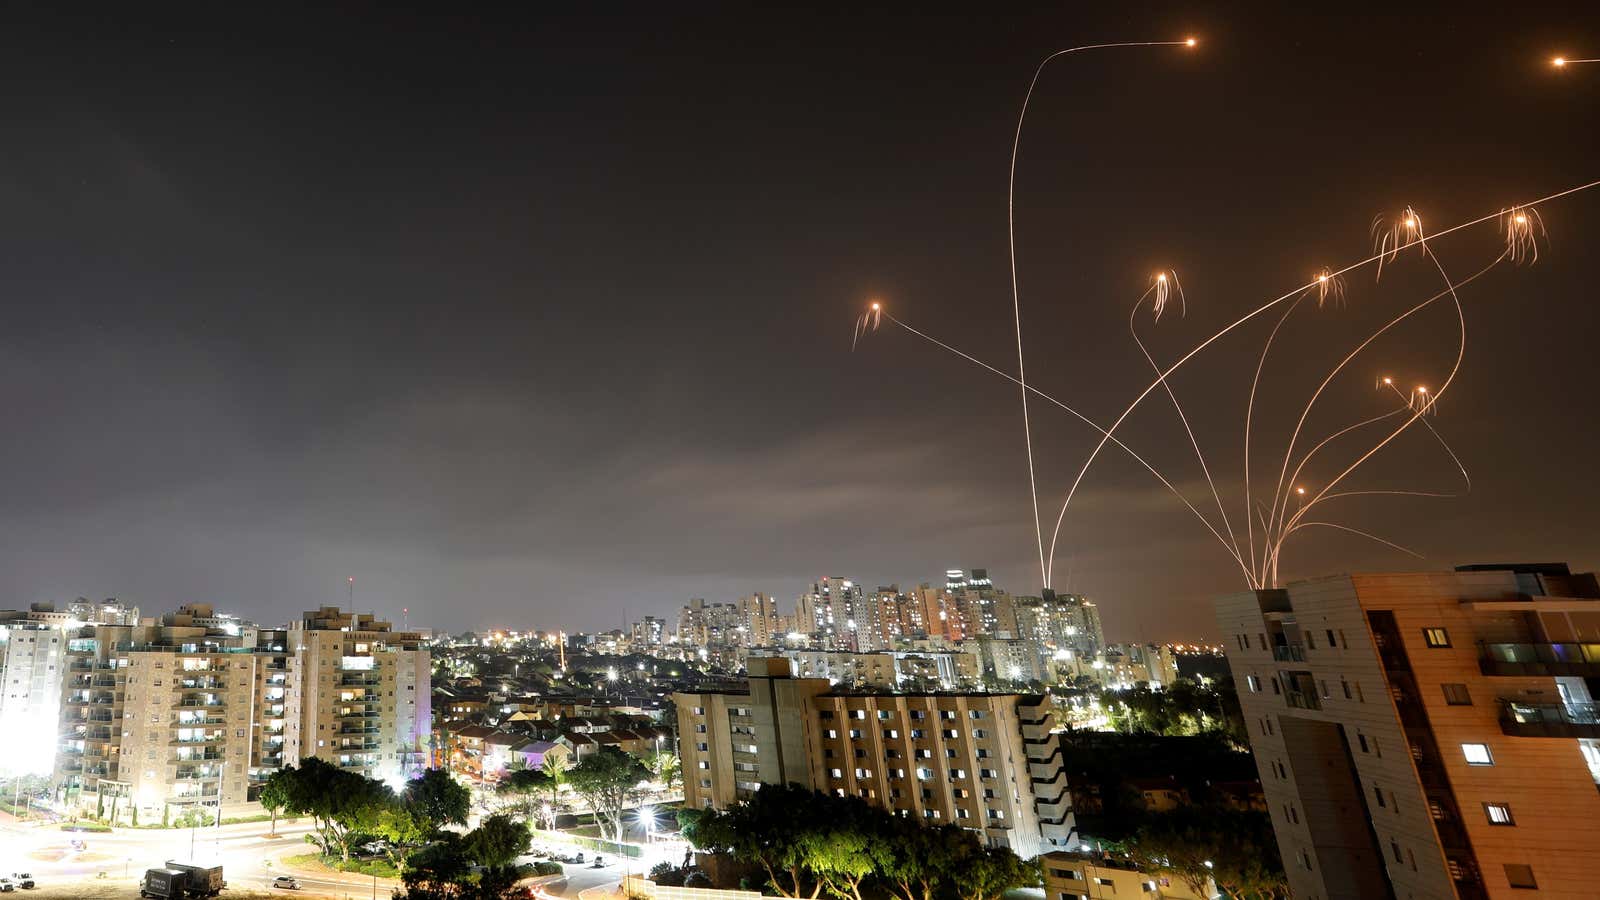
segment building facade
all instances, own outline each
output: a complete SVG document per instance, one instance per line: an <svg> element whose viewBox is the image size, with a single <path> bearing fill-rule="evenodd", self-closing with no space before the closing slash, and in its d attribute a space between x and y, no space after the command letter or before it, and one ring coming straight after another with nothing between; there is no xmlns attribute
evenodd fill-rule
<svg viewBox="0 0 1600 900"><path fill-rule="evenodd" d="M1222 598L1216 609L1271 814L1295 897L1307 900L1385 896L1402 898L1550 896L1595 897L1591 862L1600 851L1600 840L1591 829L1573 826L1600 818L1600 722L1585 679L1600 676L1600 590L1593 575L1572 575L1564 565L1465 567L1452 572L1336 576Z"/></svg>
<svg viewBox="0 0 1600 900"><path fill-rule="evenodd" d="M431 732L430 656L418 634L393 631L390 623L366 614L346 612L334 606L307 612L285 632L287 650L295 671L284 694L284 754L289 761L312 756L371 777L394 780L426 766Z"/></svg>
<svg viewBox="0 0 1600 900"><path fill-rule="evenodd" d="M1008 847L1027 858L1051 848L1071 849L1076 840L1062 755L1044 698L1012 694L851 694L832 691L827 679L792 677L787 658L752 658L748 693L677 693L686 805L723 808L746 797L765 784L796 784L842 796L855 796L895 814L933 824L955 824L978 831L990 845Z"/></svg>

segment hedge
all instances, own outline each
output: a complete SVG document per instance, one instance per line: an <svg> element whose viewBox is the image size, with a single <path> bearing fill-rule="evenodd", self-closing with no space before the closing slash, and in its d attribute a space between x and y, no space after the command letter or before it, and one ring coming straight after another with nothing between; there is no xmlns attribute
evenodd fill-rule
<svg viewBox="0 0 1600 900"><path fill-rule="evenodd" d="M542 838L546 840L571 844L582 848L619 856L638 858L642 855L642 848L634 845L623 844L603 839L571 834L566 832L532 829L532 836L536 839Z"/></svg>

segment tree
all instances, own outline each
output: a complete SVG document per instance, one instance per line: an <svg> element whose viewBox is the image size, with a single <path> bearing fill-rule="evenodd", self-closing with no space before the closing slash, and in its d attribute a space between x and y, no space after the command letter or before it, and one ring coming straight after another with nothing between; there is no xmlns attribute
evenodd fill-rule
<svg viewBox="0 0 1600 900"><path fill-rule="evenodd" d="M546 829L553 827L554 811L554 792L556 788L556 779L543 769L522 769L513 771L497 788L497 794L517 805L525 818L534 818ZM552 798L549 803L540 802L546 790L550 792Z"/></svg>
<svg viewBox="0 0 1600 900"><path fill-rule="evenodd" d="M295 767L284 770L294 773L286 779L288 801L284 807L290 814L311 815L323 854L331 855L337 850L343 861L348 862L352 840L357 834L378 832L384 813L394 801L393 793L381 782L342 769L316 757L306 757Z"/></svg>
<svg viewBox="0 0 1600 900"><path fill-rule="evenodd" d="M1020 887L1036 885L1040 881L1036 862L1022 860L1009 849L976 846L974 851L964 854L954 871L953 885L960 900L997 900L1008 891Z"/></svg>
<svg viewBox="0 0 1600 900"><path fill-rule="evenodd" d="M463 837L462 844L468 857L481 866L500 867L510 865L517 857L527 853L532 838L527 825L501 813L487 817L477 828Z"/></svg>
<svg viewBox="0 0 1600 900"><path fill-rule="evenodd" d="M552 754L548 754L543 757L540 769L550 777L551 802L553 806L556 802L559 790L562 785L566 783L569 768L560 758Z"/></svg>
<svg viewBox="0 0 1600 900"><path fill-rule="evenodd" d="M968 854L963 845L977 840L971 833L952 824L928 828L908 819L895 818L893 828L886 837L884 858L880 872L891 890L899 900L933 900L942 895L953 880L959 859Z"/></svg>
<svg viewBox="0 0 1600 900"><path fill-rule="evenodd" d="M404 872L409 858L409 848L426 841L434 832L431 822L423 817L416 805L397 798L384 806L379 815L375 831L387 841L386 855L399 872Z"/></svg>
<svg viewBox="0 0 1600 900"><path fill-rule="evenodd" d="M491 866L475 871L471 845L480 828L463 837L447 831L435 842L411 855L402 878L405 890L394 893L394 900L508 900L527 896L525 891L520 892L516 885L521 873L514 867L507 865ZM503 836L508 829L494 826ZM512 829L519 826L511 821Z"/></svg>
<svg viewBox="0 0 1600 900"><path fill-rule="evenodd" d="M1210 880L1232 897L1274 897L1287 894L1286 880L1268 817L1260 812L1243 812L1185 807L1150 817L1127 844L1128 853L1146 870L1171 872L1195 892L1202 892Z"/></svg>
<svg viewBox="0 0 1600 900"><path fill-rule="evenodd" d="M681 778L681 760L678 755L667 751L658 751L645 756L645 765L657 782L661 783L666 790L670 791Z"/></svg>
<svg viewBox="0 0 1600 900"><path fill-rule="evenodd" d="M765 785L750 798L725 811L707 810L685 810L679 814L683 836L700 851L727 854L738 861L759 866L766 874L769 886L780 896L794 900L814 900L821 894L822 884L807 877L804 852L799 841L804 817L802 810L785 808L792 800L809 804L811 792L795 786Z"/></svg>
<svg viewBox="0 0 1600 900"><path fill-rule="evenodd" d="M414 811L418 818L427 824L427 831L431 834L448 824L465 825L469 813L471 796L468 789L459 783L443 768L430 768L406 784L403 793L403 799Z"/></svg>
<svg viewBox="0 0 1600 900"><path fill-rule="evenodd" d="M258 798L261 805L271 815L271 834L276 837L276 822L279 815L289 804L290 796L289 782L293 777L290 769L280 768L271 773L263 786Z"/></svg>
<svg viewBox="0 0 1600 900"><path fill-rule="evenodd" d="M613 747L606 746L591 754L567 773L567 779L573 788L589 805L602 829L603 836L618 841L622 839L623 812L633 799L637 799L639 783L648 779L649 773L637 759Z"/></svg>

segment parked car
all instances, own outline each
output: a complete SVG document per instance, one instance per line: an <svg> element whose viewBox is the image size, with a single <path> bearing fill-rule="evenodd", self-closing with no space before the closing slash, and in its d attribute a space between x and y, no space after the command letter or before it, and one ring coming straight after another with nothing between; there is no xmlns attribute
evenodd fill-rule
<svg viewBox="0 0 1600 900"><path fill-rule="evenodd" d="M31 889L35 888L36 884L31 873L22 872L24 873L13 873L10 877L13 882L19 887L25 889Z"/></svg>
<svg viewBox="0 0 1600 900"><path fill-rule="evenodd" d="M276 889L299 890L303 887L298 880L290 876L285 875L281 875L274 878L270 886Z"/></svg>
<svg viewBox="0 0 1600 900"><path fill-rule="evenodd" d="M16 884L10 878L0 877L0 893L13 892L16 890Z"/></svg>

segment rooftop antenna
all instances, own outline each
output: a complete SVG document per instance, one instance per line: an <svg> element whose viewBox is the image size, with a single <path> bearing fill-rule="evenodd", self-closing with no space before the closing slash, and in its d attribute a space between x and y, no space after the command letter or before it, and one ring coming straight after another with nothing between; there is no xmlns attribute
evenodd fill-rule
<svg viewBox="0 0 1600 900"><path fill-rule="evenodd" d="M348 582L348 596L349 610L353 618L355 612L353 598L353 593L355 580L353 576L349 576L347 580Z"/></svg>

